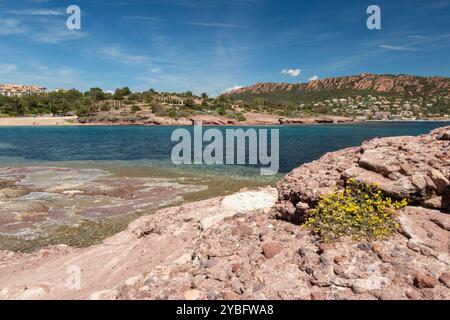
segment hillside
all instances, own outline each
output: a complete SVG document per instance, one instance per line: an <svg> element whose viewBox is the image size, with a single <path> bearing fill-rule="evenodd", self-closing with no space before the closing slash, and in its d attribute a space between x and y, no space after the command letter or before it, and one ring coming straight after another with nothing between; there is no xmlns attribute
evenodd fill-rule
<svg viewBox="0 0 450 320"><path fill-rule="evenodd" d="M357 76L351 76L318 80L300 84L274 83L262 83L247 87L213 98L204 93L199 96L188 91L183 93L159 92L152 89L141 92L133 92L127 87L119 88L113 93L103 92L101 88L92 88L84 93L75 89L54 91L49 93L8 97L0 95L0 117L31 117L42 116L47 117L78 116L78 123L139 124L185 124L192 123L192 119L205 118L207 123L230 124L262 124L299 123L310 122L314 117L328 122L330 117L335 117L362 120L396 120L449 119L450 111L450 78L361 74Z"/></svg>
<svg viewBox="0 0 450 320"><path fill-rule="evenodd" d="M366 117L386 117L393 116L405 118L423 118L444 117L449 114L450 100L450 78L440 77L423 77L404 75L384 75L363 74L359 75L311 81L307 83L292 84L284 83L259 83L255 85L238 89L222 96L235 101L241 101L249 106L265 106L269 109L281 109L310 114L323 114Z"/></svg>

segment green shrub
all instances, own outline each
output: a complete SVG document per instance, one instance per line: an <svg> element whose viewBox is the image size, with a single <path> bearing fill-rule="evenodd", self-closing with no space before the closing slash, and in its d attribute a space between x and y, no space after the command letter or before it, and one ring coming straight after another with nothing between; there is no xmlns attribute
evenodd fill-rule
<svg viewBox="0 0 450 320"><path fill-rule="evenodd" d="M241 113L239 113L235 115L236 120L240 122L245 122L247 120L245 116Z"/></svg>
<svg viewBox="0 0 450 320"><path fill-rule="evenodd" d="M347 182L347 186L344 190L340 190L328 195L322 196L316 208L310 211L310 216L304 225L310 228L326 242L332 241L344 236L349 236L358 241L368 241L386 239L397 231L399 227L396 217L397 211L407 206L407 200L398 201L394 201L390 198L382 194L381 190L375 185L368 185L356 181L352 179Z"/></svg>

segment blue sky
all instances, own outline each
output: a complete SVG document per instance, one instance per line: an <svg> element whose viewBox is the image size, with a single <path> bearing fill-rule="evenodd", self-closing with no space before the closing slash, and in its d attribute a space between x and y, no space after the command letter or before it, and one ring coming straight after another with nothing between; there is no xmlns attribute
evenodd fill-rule
<svg viewBox="0 0 450 320"><path fill-rule="evenodd" d="M91 87L100 87L107 91L126 85L135 90L157 89L163 91L182 91L207 92L213 96L233 87L253 84L257 82L306 82L310 79L357 74L361 72L450 76L450 0L417 0L375 1L353 0L342 1L224 0L24 0L0 0L0 83L16 83L44 85L51 89L58 87L85 90ZM82 30L69 31L66 27L66 8L74 3L82 9ZM370 30L366 27L367 7L373 4L379 5L382 11L382 30Z"/></svg>

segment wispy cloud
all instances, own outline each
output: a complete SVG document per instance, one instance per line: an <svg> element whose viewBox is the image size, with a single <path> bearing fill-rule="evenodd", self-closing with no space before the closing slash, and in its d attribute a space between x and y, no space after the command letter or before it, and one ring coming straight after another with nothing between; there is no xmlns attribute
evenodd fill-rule
<svg viewBox="0 0 450 320"><path fill-rule="evenodd" d="M314 81L319 80L319 76L317 75L312 76L314 77L309 78L309 81Z"/></svg>
<svg viewBox="0 0 450 320"><path fill-rule="evenodd" d="M33 36L33 40L34 40L40 43L47 44L57 44L62 42L75 40L84 38L88 36L88 34L84 32L76 31L78 30L58 29L53 29L55 30L50 30L42 32L37 33Z"/></svg>
<svg viewBox="0 0 450 320"><path fill-rule="evenodd" d="M245 28L245 26L236 24L223 23L211 22L186 22L185 24L191 25L194 26L202 27L221 28Z"/></svg>
<svg viewBox="0 0 450 320"><path fill-rule="evenodd" d="M299 69L283 69L281 73L284 75L288 75L292 77L297 77L301 74L301 70Z"/></svg>
<svg viewBox="0 0 450 320"><path fill-rule="evenodd" d="M0 35L17 35L25 33L28 31L28 28L21 24L19 20L15 19L0 19Z"/></svg>
<svg viewBox="0 0 450 320"><path fill-rule="evenodd" d="M0 36L4 36L15 35L20 36L32 42L47 44L53 44L85 38L89 34L79 30L68 30L66 27L65 20L58 17L65 12L64 11L40 9L37 10L31 10L11 11L10 13L17 15L26 15L27 18L22 17L2 19L0 17Z"/></svg>
<svg viewBox="0 0 450 320"><path fill-rule="evenodd" d="M39 16L60 16L65 15L65 14L64 10L60 9L25 9L23 10L12 10L8 11L9 14L16 15Z"/></svg>
<svg viewBox="0 0 450 320"><path fill-rule="evenodd" d="M34 62L30 63L22 62L20 67L13 64L8 64L0 65L0 74L10 82L37 84L45 86L49 88L59 87L70 88L80 88L80 83L84 83L88 81L87 77L90 73L85 73L79 69L64 65L48 65Z"/></svg>
<svg viewBox="0 0 450 320"><path fill-rule="evenodd" d="M117 47L113 47L111 48L107 48L100 50L100 54L103 59L110 60L122 63L123 64L145 64L149 63L149 59L145 56L144 55L140 55L130 54Z"/></svg>
<svg viewBox="0 0 450 320"><path fill-rule="evenodd" d="M12 64L0 64L0 74L7 74L16 71L18 69L16 65Z"/></svg>
<svg viewBox="0 0 450 320"><path fill-rule="evenodd" d="M122 19L127 20L137 20L148 21L157 22L162 21L162 19L157 17L147 16L123 16Z"/></svg>
<svg viewBox="0 0 450 320"><path fill-rule="evenodd" d="M417 49L408 46L404 46L386 45L380 45L379 47L383 49L395 51L417 51Z"/></svg>

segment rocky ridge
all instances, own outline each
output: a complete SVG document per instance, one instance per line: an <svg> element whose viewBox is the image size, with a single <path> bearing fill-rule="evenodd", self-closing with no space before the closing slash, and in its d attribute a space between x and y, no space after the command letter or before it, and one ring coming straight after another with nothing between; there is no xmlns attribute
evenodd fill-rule
<svg viewBox="0 0 450 320"><path fill-rule="evenodd" d="M349 76L334 78L329 78L321 80L314 80L307 83L292 84L288 83L260 83L250 86L237 89L229 93L230 95L234 94L247 93L258 94L265 93L289 91L323 91L349 89L352 90L371 90L379 93L390 92L404 93L410 91L417 93L425 92L431 95L441 90L450 90L450 79L443 77L421 77L406 75L401 75L397 76L389 75L361 74L362 75Z"/></svg>
<svg viewBox="0 0 450 320"><path fill-rule="evenodd" d="M366 300L377 299L450 300L450 217L448 213L450 146L450 126L419 137L407 137L376 139L365 143L361 146L328 154L319 160L296 169L278 184L278 190L270 188L253 191L244 190L234 195L161 210L154 215L143 217L130 224L127 230L105 241L100 245L85 249L75 249L61 246L44 249L29 255L9 252L0 252L0 299L40 299L59 298L94 299L304 299L309 300L342 299ZM364 243L343 239L327 245L298 224L321 195L333 191L350 177L366 182L377 182L385 192L398 197L407 197L412 204L399 213L400 231L389 240ZM79 267L82 285L77 289L67 289L67 269L71 266Z"/></svg>

